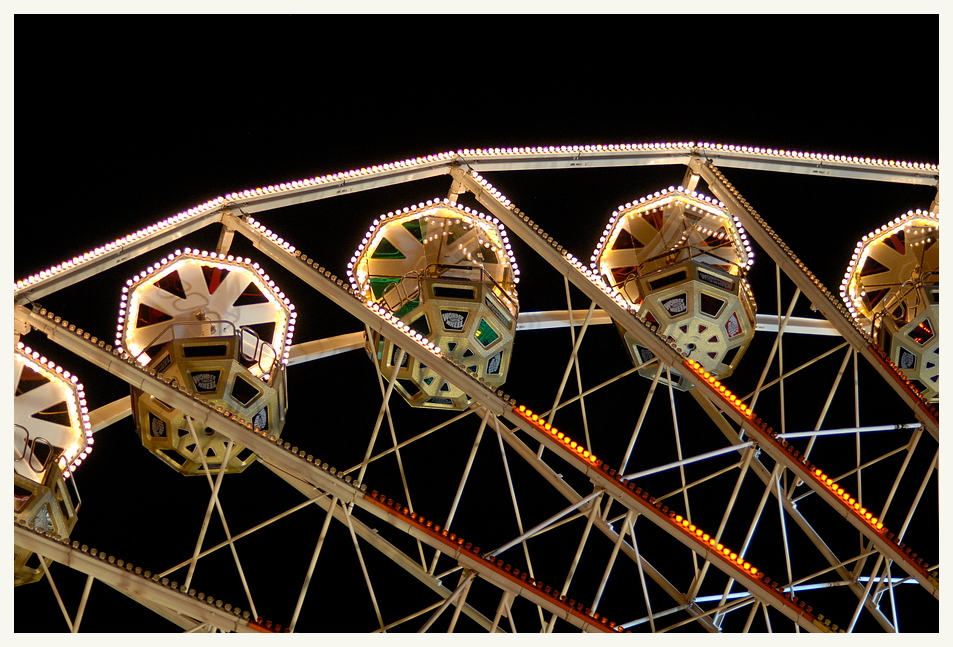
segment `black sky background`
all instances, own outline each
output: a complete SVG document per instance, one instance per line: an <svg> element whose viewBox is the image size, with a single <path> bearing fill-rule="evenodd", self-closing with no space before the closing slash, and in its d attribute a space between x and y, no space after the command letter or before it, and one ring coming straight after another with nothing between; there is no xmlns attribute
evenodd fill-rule
<svg viewBox="0 0 953 647"><path fill-rule="evenodd" d="M704 141L938 163L938 17L740 16L694 15L590 17L469 16L457 5L458 16L372 18L332 16L180 17L16 17L13 279L22 277L227 192L462 148L679 141ZM911 208L930 206L931 191L909 187L762 174L750 171L727 175L831 290L837 287L854 244L862 234ZM107 508L85 526L107 541L110 533L133 532L143 562L158 550L149 539L204 511L204 501L173 499L157 479L175 476L140 449L128 418L124 428L102 434L83 476L91 491L138 491L139 506ZM614 206L681 180L682 169L670 166L630 189L630 170L551 177L542 173L491 178L518 205L562 241L571 241L586 259ZM343 277L345 264L375 215L446 193L447 182L441 178L369 196L328 201L291 212L280 225L283 234ZM102 327L105 340L119 300L114 278L43 298L43 306ZM43 583L15 594L15 631L66 630ZM327 374L294 388L291 407L311 407L310 394L324 402L347 384L355 356L330 359ZM84 631L170 630L133 614L89 612ZM320 334L300 325L297 341L354 331L355 324L312 307L301 312ZM125 385L106 384L95 394L92 378L84 379L94 408L121 396ZM509 392L526 402L536 395L533 373L526 371ZM350 412L336 411L314 424L341 425ZM281 285L293 300L306 292L287 278ZM521 310L539 309L530 291L521 295ZM210 228L197 237L213 249L218 232ZM257 503L263 495L245 482L237 487ZM108 604L126 604L118 594L96 590ZM118 271L125 278L147 264L141 259ZM936 631L936 612L926 614L922 630ZM119 454L122 467L97 457ZM314 620L309 630L327 630L330 626ZM534 265L518 254L525 275ZM624 357L604 369L623 369ZM486 529L477 523L467 536Z"/></svg>

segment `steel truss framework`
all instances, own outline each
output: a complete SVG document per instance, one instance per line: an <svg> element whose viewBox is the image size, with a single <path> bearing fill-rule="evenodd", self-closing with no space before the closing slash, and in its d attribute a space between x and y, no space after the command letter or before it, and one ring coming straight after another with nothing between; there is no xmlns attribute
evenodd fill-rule
<svg viewBox="0 0 953 647"><path fill-rule="evenodd" d="M939 436L938 415L873 347L870 336L731 184L722 170L731 168L937 186L940 172L930 165L702 144L465 150L226 195L15 284L15 321L24 341L38 347L49 342L186 413L198 428L209 427L254 450L265 467L291 487L276 494L284 511L248 528L231 527L219 494L231 480L207 478L211 493L193 551L161 564L134 565L115 558L122 547L84 545L80 525L72 542L60 543L24 527L15 527L15 542L89 578L79 601L62 597L55 584L68 571L55 565L40 586L51 586L69 630L79 630L94 580L119 591L186 631L278 630L268 617L294 631L746 631L919 630L902 622L910 607L937 611L939 584L936 560L936 524L908 535L935 517ZM428 425L415 421L370 363L359 402L378 391L377 411L367 428L335 423L363 447L362 460L335 465L334 434L264 437L186 390L162 380L83 328L82 313L52 313L36 302L136 258L135 267L209 225L221 225L217 252L227 256L239 237L310 289L316 303L296 303L299 312L337 306L367 331L377 331L474 398L472 409ZM277 209L445 175L449 201L474 201L551 269L547 293L552 309L520 314L516 354L542 329L563 327L558 385L545 402L524 400L518 378L496 392L427 345L406 326L356 297L342 278L308 254L308 241L282 229L279 210L266 226L257 220ZM740 379L723 386L694 371L682 351L669 345L606 291L593 271L536 222L484 178L505 172L660 166L684 166L683 187L711 194L739 218L760 252L755 272L775 274L776 294L759 294L758 328L767 352L747 355L740 368L755 386L731 399L722 392ZM284 517L312 515L302 527L315 549L305 564L274 566L279 557L242 549L244 540L270 532ZM351 577L362 591L347 603L362 612L308 624L313 600L330 591L335 550L357 557ZM640 378L633 367L601 357L614 321L654 353L655 381ZM362 347L365 333L359 331L300 342L291 351L289 380L302 365ZM282 588L301 587L292 608L272 608L244 575L256 562L265 562ZM214 590L222 569L204 564L224 552L243 583L224 601L200 591ZM812 428L791 428L788 411L805 380L820 386L809 402L797 401L816 421ZM100 432L129 415L128 397L93 411L93 431ZM885 420L867 424L878 412L865 397L889 398L907 412L905 424ZM659 380L675 366L696 388L679 394ZM207 528L220 521L225 540L205 542ZM381 556L399 568L381 575ZM332 397L328 412L351 406ZM346 538L341 547L326 548L333 535ZM289 418L289 428L309 422Z"/></svg>

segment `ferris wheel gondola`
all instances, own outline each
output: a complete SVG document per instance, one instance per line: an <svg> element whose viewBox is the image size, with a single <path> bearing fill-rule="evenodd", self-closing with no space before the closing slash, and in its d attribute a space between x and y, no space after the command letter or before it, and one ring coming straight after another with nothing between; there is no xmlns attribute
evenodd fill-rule
<svg viewBox="0 0 953 647"><path fill-rule="evenodd" d="M857 244L841 287L841 296L855 318L864 317L869 321L877 344L913 385L931 402L939 401L939 233L940 221L934 213L911 211L868 234Z"/></svg>
<svg viewBox="0 0 953 647"><path fill-rule="evenodd" d="M433 341L451 359L460 363L469 373L496 387L504 384L510 363L519 307L516 288L519 272L504 228L496 219L446 200L433 200L377 218L350 262L348 271L351 284L367 303L376 303L409 325L416 332ZM413 407L464 410L473 402L464 391L443 379L422 363L406 356L400 361L400 348L376 333L369 334L366 349L387 381L395 374L395 388Z"/></svg>
<svg viewBox="0 0 953 647"><path fill-rule="evenodd" d="M83 387L76 376L19 341L14 349L14 517L17 522L32 527L61 540L68 538L77 521L77 506L67 488L66 480L92 451L93 440ZM18 586L39 580L43 575L43 568L34 552L14 545L14 585Z"/></svg>
<svg viewBox="0 0 953 647"><path fill-rule="evenodd" d="M756 304L746 276L753 262L750 245L739 221L718 201L697 193L671 187L622 206L613 214L591 259L593 268L597 268L605 284L624 299L640 318L677 345L690 358L718 377L725 378L733 373L754 336ZM650 351L620 329L633 363L639 365L655 357ZM671 373L673 387L683 390L691 387L676 370ZM640 373L651 380L655 369L640 369Z"/></svg>
<svg viewBox="0 0 953 647"><path fill-rule="evenodd" d="M250 260L185 248L185 252L170 255L128 281L122 293L117 346L126 349L138 362L183 385L192 393L253 424L255 428L280 436L288 404L284 373L295 322L294 307L263 270ZM211 429L193 424L190 418L159 399L133 388L131 400L143 446L182 474L216 473L224 467L228 473L242 472L257 456L244 446L229 446L228 439Z"/></svg>

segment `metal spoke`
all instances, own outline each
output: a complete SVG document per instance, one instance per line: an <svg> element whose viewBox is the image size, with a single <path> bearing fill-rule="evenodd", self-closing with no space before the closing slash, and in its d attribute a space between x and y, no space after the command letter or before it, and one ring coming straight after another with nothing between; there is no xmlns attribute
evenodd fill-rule
<svg viewBox="0 0 953 647"><path fill-rule="evenodd" d="M232 554L247 599L254 615L258 617L257 612L238 553L223 511L219 498L214 495L214 504L226 536L226 541ZM192 419L187 417L186 421L200 458L205 476L211 490L215 492L215 484L212 479L205 452L201 451L201 444L194 427ZM220 473L224 473L227 463L228 451L220 467Z"/></svg>
<svg viewBox="0 0 953 647"><path fill-rule="evenodd" d="M789 378L805 369L809 368L823 359L837 351L848 347L848 343L844 342L836 346L799 365L793 369L789 370L778 377L765 383L761 387L761 392L767 391L770 388L778 384L784 379ZM746 402L750 402L756 393L753 391L740 398ZM848 349L847 356L849 357L852 349Z"/></svg>
<svg viewBox="0 0 953 647"><path fill-rule="evenodd" d="M777 291L779 320L778 331L772 347L755 389L751 395L750 406L754 410L759 395L763 388L764 383L775 356L779 351L784 330L790 318L800 292L799 288L796 289L794 295L791 300L787 311L782 320L780 317L781 308L780 303L780 277L778 277L778 287ZM779 376L783 376L783 366L779 371Z"/></svg>
<svg viewBox="0 0 953 647"><path fill-rule="evenodd" d="M71 633L78 633L81 621L85 611L94 578L90 574L87 578L77 612L71 628Z"/></svg>
<svg viewBox="0 0 953 647"><path fill-rule="evenodd" d="M602 493L601 491L594 493L596 496L591 499L593 502L588 513L585 526L567 575L561 590L566 594L568 594L572 581L581 558L583 549L588 539L593 523L599 512L599 505ZM551 633L555 624L556 615L553 614L548 625L544 624L547 629L547 632Z"/></svg>
<svg viewBox="0 0 953 647"><path fill-rule="evenodd" d="M222 467L216 477L214 485L195 546L184 585L187 590L189 588L199 557L201 549L211 516L212 512L217 500L223 477L227 471ZM227 465L234 443L233 441L229 440L226 445L225 451L222 462L222 466Z"/></svg>
<svg viewBox="0 0 953 647"><path fill-rule="evenodd" d="M472 468L473 462L480 444L486 426L488 413L481 417L481 422L474 441L452 503L450 511L447 516L444 527L450 527L454 517ZM440 553L436 552L430 566L429 572L433 573L435 569Z"/></svg>
<svg viewBox="0 0 953 647"><path fill-rule="evenodd" d="M636 559L642 593L648 614L648 619L651 633L656 633L656 628L651 603L641 559ZM639 551L634 529L634 519L630 511L623 523L626 530L627 530L632 542L632 547L637 555ZM620 539L622 534L620 532Z"/></svg>
<svg viewBox="0 0 953 647"><path fill-rule="evenodd" d="M628 463L640 432L651 400L656 388L664 366L661 362L659 362L649 390L639 414L636 424L620 464L620 469L623 473L626 471Z"/></svg>
<svg viewBox="0 0 953 647"><path fill-rule="evenodd" d="M447 608L459 598L464 595L470 584L475 577L475 573L471 573L461 577L461 581L455 590L443 602L435 611L423 626L417 633L425 633L439 617L446 608ZM455 613L453 623L458 615Z"/></svg>
<svg viewBox="0 0 953 647"><path fill-rule="evenodd" d="M397 445L384 450L368 459L367 461L340 471L344 475L349 474L363 466L368 465L412 444L472 414L476 410L472 408L423 432Z"/></svg>
<svg viewBox="0 0 953 647"><path fill-rule="evenodd" d="M516 522L521 538L531 533L524 533L522 519L513 481L503 444L503 434L496 420L494 425L497 437L500 454L503 465ZM527 567L531 577L535 577L531 558L529 552L528 546L524 543L523 548L524 555L527 561ZM516 540L494 551L487 553L488 556L492 557L520 542L520 537ZM542 612L540 609L540 617L542 620Z"/></svg>
<svg viewBox="0 0 953 647"><path fill-rule="evenodd" d="M563 517L594 500L598 498L602 495L602 491L596 491L591 494L553 515L544 521L527 531L522 533L517 537L503 545L487 553L490 557L496 556L536 535Z"/></svg>
<svg viewBox="0 0 953 647"><path fill-rule="evenodd" d="M351 519L351 510L344 510L344 518L348 527L355 551L358 558L366 586L380 627L383 629L384 624L373 587L357 538Z"/></svg>
<svg viewBox="0 0 953 647"><path fill-rule="evenodd" d="M503 591L496 609L496 611L490 631L490 633L497 633L500 618L502 617L503 613L508 611L508 602L512 594L508 591Z"/></svg>
<svg viewBox="0 0 953 647"><path fill-rule="evenodd" d="M304 580L301 590L299 594L293 614L290 626L290 632L294 633L302 606L319 556L325 540L332 515L332 511L338 502L338 497L332 497L330 505L321 528L319 534Z"/></svg>
<svg viewBox="0 0 953 647"><path fill-rule="evenodd" d="M580 404L584 415L585 409L582 397L583 390L578 369L577 356L579 349L589 325L596 303L592 302L587 312L586 316L577 338L572 324L569 328L572 339L572 350L567 365L556 393L553 405L550 411L550 419L554 421L556 412L565 387L572 369L575 366L577 370L577 375ZM566 287L568 300L569 294L568 281ZM539 456L542 456L543 448L540 446ZM588 433L587 436L587 445L591 445L588 440ZM571 316L571 304L569 304L570 310L570 318Z"/></svg>
<svg viewBox="0 0 953 647"><path fill-rule="evenodd" d="M406 351L401 348L398 353L386 389L384 389L382 402L367 448L364 458L360 466L357 481L363 482L365 473L382 423L385 415L390 397L396 383L396 376L406 356ZM377 373L379 383L383 386L379 373Z"/></svg>
<svg viewBox="0 0 953 647"><path fill-rule="evenodd" d="M656 467L625 475L623 478L630 480L638 479L653 474L659 473L666 470L705 460L726 454L736 452L754 446L753 441L749 441L691 457L672 462ZM683 483L683 485L682 490L688 489Z"/></svg>
<svg viewBox="0 0 953 647"><path fill-rule="evenodd" d="M445 600L441 600L389 624L382 628L376 629L371 633L386 633L388 629L392 629L432 611L441 606Z"/></svg>
<svg viewBox="0 0 953 647"><path fill-rule="evenodd" d="M578 351L575 351L572 356L571 361L574 367L576 379L585 440L587 446L591 447L592 445L587 417ZM564 276L563 278L570 321L569 329L573 348L576 348L576 342L573 322L572 319L572 306L570 292L570 285L568 279ZM591 302L589 309L579 335L581 344L581 339L590 324L595 307L595 302Z"/></svg>
<svg viewBox="0 0 953 647"><path fill-rule="evenodd" d="M46 564L46 561L43 556L37 553L37 557L39 558L41 568L48 582L56 600L71 633L74 631L73 623L66 609L58 589Z"/></svg>

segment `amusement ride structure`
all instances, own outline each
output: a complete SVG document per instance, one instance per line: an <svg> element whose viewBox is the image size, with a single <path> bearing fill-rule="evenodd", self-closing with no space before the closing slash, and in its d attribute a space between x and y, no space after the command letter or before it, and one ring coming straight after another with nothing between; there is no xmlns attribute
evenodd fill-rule
<svg viewBox="0 0 953 647"><path fill-rule="evenodd" d="M939 171L937 165L719 144L671 143L460 150L226 194L14 282L15 449L15 576L17 613L50 630L77 631L108 588L167 631L793 632L922 631L939 616L937 500L939 428ZM851 214L866 235L827 234L827 262L846 272L838 294L826 288L813 250L791 248L772 227L771 205L754 207L729 180L735 172L746 181L768 173L896 187L921 200L902 211ZM591 212L568 223L520 205L520 195L500 189L515 177L598 177ZM101 321L83 307L54 312L43 304L112 293L117 311ZM346 267L321 258L335 234L350 242ZM108 455L119 437L136 439ZM653 185L664 170L675 179Z"/></svg>

